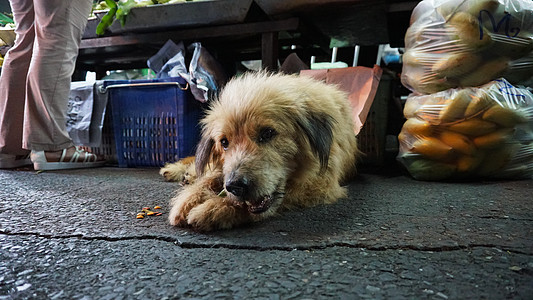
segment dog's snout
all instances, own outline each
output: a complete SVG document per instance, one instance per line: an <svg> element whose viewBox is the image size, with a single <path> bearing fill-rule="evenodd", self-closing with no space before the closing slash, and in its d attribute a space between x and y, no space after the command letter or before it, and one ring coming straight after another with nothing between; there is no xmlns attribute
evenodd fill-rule
<svg viewBox="0 0 533 300"><path fill-rule="evenodd" d="M226 190L232 194L238 197L242 197L243 196L248 192L249 186L249 180L245 177L233 177L226 181Z"/></svg>

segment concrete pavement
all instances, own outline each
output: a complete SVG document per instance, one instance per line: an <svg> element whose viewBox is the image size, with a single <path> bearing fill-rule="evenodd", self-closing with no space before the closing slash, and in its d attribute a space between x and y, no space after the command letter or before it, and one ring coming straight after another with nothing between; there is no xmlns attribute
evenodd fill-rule
<svg viewBox="0 0 533 300"><path fill-rule="evenodd" d="M123 169L110 167L88 170L74 170L37 173L31 170L0 170L0 299L327 299L392 299L532 299L533 288L533 180L444 183L415 181L398 170L388 174L363 172L349 184L349 197L334 204L284 213L278 217L242 228L205 234L169 226L166 220L169 200L179 186L162 180L155 169ZM163 215L136 219L136 214L145 206L161 205Z"/></svg>

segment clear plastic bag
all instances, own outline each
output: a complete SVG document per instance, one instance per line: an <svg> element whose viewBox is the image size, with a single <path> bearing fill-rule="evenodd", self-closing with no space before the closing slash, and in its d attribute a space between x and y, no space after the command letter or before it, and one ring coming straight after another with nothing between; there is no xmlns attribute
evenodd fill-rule
<svg viewBox="0 0 533 300"><path fill-rule="evenodd" d="M507 78L515 85L532 79L533 70L533 1L529 0L424 0L417 5L411 16L411 24L407 31L405 38L406 51L402 57L403 64L402 83L411 90L426 94L430 94L450 88L479 86L502 76Z"/></svg>
<svg viewBox="0 0 533 300"><path fill-rule="evenodd" d="M437 180L490 177L495 178L533 178L533 94L526 89L516 88L504 79L498 79L478 88L451 89L429 95L409 95L403 111L407 119L399 135L400 147L398 159L415 179L424 180Z"/></svg>

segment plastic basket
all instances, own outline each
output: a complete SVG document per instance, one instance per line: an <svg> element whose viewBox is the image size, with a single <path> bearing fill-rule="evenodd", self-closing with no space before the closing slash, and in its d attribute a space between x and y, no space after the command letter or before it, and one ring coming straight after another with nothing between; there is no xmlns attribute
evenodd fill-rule
<svg viewBox="0 0 533 300"><path fill-rule="evenodd" d="M102 131L101 136L101 144L97 147L90 147L91 152L99 156L103 156L108 164L117 164L118 162L116 152L116 146L114 136L112 121L110 117L105 117L104 119Z"/></svg>
<svg viewBox="0 0 533 300"><path fill-rule="evenodd" d="M143 80L113 80L104 82L103 89L108 93L117 158L119 167L161 167L167 162L172 162L194 154L195 148L199 138L199 128L198 123L201 112L200 103L191 99L185 79L179 78L167 78L165 79Z"/></svg>

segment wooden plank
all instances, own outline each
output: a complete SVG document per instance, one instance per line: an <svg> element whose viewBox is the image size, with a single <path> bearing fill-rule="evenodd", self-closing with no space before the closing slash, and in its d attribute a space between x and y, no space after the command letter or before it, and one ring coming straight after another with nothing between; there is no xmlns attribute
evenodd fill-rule
<svg viewBox="0 0 533 300"><path fill-rule="evenodd" d="M86 49L107 47L114 46L123 46L141 44L151 44L149 43L159 44L163 43L170 39L177 41L184 40L195 40L209 38L229 36L234 36L250 34L259 34L267 32L274 32L296 30L299 25L299 21L296 17L284 20L262 22L246 23L206 27L175 30L170 31L147 33L135 33L104 37L85 39L81 41L80 49Z"/></svg>

